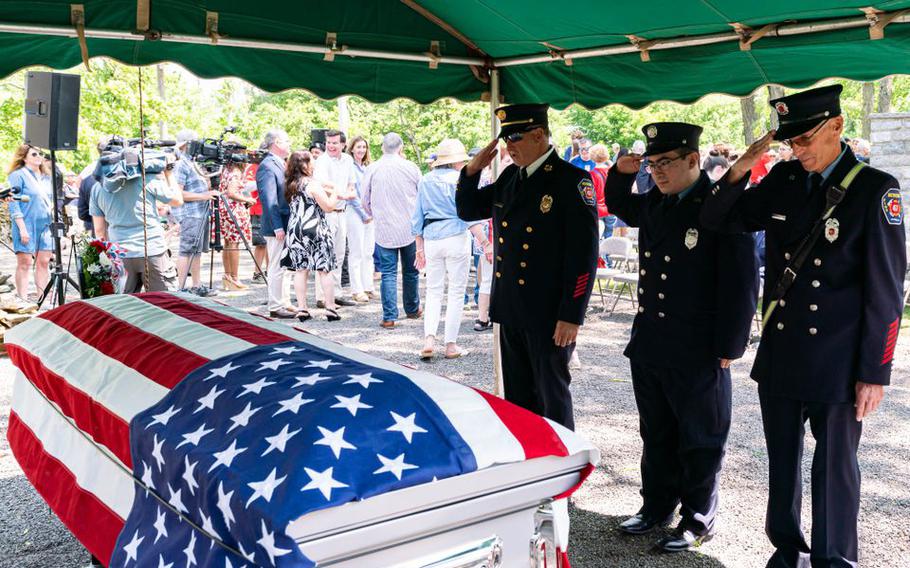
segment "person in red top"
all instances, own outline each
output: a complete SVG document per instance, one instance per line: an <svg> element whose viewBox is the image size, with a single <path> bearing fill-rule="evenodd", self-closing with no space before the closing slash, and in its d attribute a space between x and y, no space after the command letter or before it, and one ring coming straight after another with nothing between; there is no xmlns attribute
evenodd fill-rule
<svg viewBox="0 0 910 568"><path fill-rule="evenodd" d="M259 267L266 267L268 263L267 250L265 240L260 233L262 210L262 205L256 187L256 174L259 164L253 163L247 166L243 174L244 186L244 191L249 193L255 202L249 209L252 231L252 244L254 247L254 257ZM253 282L263 282L263 273L257 271L253 276Z"/></svg>
<svg viewBox="0 0 910 568"><path fill-rule="evenodd" d="M595 163L595 168L591 170L590 174L594 183L598 216L599 235L603 235L605 226L605 218L610 215L605 202L604 192L609 166L609 153L605 145L601 144L596 144L591 148L590 153L591 158Z"/></svg>

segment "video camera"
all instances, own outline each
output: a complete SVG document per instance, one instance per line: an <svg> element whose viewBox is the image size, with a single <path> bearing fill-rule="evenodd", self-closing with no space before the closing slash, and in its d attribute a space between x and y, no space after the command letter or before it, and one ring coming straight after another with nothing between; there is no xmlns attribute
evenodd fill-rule
<svg viewBox="0 0 910 568"><path fill-rule="evenodd" d="M260 163L267 153L260 150L250 150L244 145L234 142L225 142L224 138L226 134L235 132L237 127L229 126L222 133L218 139L208 138L201 140L192 140L187 143L185 153L191 160L204 165L210 169L232 163L244 164L249 163Z"/></svg>

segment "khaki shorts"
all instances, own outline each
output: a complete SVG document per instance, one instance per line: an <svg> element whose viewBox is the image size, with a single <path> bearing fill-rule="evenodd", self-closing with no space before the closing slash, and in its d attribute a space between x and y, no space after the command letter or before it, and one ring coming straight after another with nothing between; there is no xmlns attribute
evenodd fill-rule
<svg viewBox="0 0 910 568"><path fill-rule="evenodd" d="M176 289L176 268L167 253L148 257L148 286L146 291L152 292L174 290ZM136 258L127 258L123 260L126 273L126 281L123 292L128 294L141 292L144 282L145 260L143 256Z"/></svg>

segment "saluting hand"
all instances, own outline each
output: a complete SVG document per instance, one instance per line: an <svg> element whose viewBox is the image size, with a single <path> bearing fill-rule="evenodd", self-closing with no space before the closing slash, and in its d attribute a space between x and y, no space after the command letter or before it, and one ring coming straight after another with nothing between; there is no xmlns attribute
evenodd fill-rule
<svg viewBox="0 0 910 568"><path fill-rule="evenodd" d="M645 157L635 154L626 154L618 159L616 163L616 167L619 172L626 175L637 174L640 170L640 166Z"/></svg>
<svg viewBox="0 0 910 568"><path fill-rule="evenodd" d="M760 159L769 149L776 131L772 130L756 141L747 149L731 167L728 176L729 183L736 183L749 173L753 167L757 164Z"/></svg>
<svg viewBox="0 0 910 568"><path fill-rule="evenodd" d="M855 405L856 411L856 420L861 421L867 416L875 412L884 397L884 389L882 385L866 383L858 381L855 388L856 394L856 401Z"/></svg>
<svg viewBox="0 0 910 568"><path fill-rule="evenodd" d="M571 344L575 343L580 325L559 320L557 323L553 337L555 345L559 347L565 347Z"/></svg>
<svg viewBox="0 0 910 568"><path fill-rule="evenodd" d="M466 166L466 174L469 176L473 176L480 172L493 161L498 151L499 139L494 139L483 148Z"/></svg>

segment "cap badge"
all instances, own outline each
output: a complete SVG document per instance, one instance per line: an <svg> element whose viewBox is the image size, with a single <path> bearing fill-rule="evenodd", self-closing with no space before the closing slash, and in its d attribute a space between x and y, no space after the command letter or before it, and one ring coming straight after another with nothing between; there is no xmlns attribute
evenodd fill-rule
<svg viewBox="0 0 910 568"><path fill-rule="evenodd" d="M691 250L697 245L698 239L698 231L694 228L689 228L686 232L684 243L687 248Z"/></svg>
<svg viewBox="0 0 910 568"><path fill-rule="evenodd" d="M774 107L779 116L784 116L789 114L789 110L787 105L783 102L777 102Z"/></svg>
<svg viewBox="0 0 910 568"><path fill-rule="evenodd" d="M503 110L498 110L496 113L496 117L501 121L505 120L507 116L506 112Z"/></svg>
<svg viewBox="0 0 910 568"><path fill-rule="evenodd" d="M839 234L839 221L835 218L829 218L825 224L825 237L828 241L832 243L838 238Z"/></svg>
<svg viewBox="0 0 910 568"><path fill-rule="evenodd" d="M656 126L649 126L646 132L648 139L652 139L656 137L658 133Z"/></svg>
<svg viewBox="0 0 910 568"><path fill-rule="evenodd" d="M540 205L540 211L545 214L551 210L553 202L553 198L547 194L542 197Z"/></svg>

